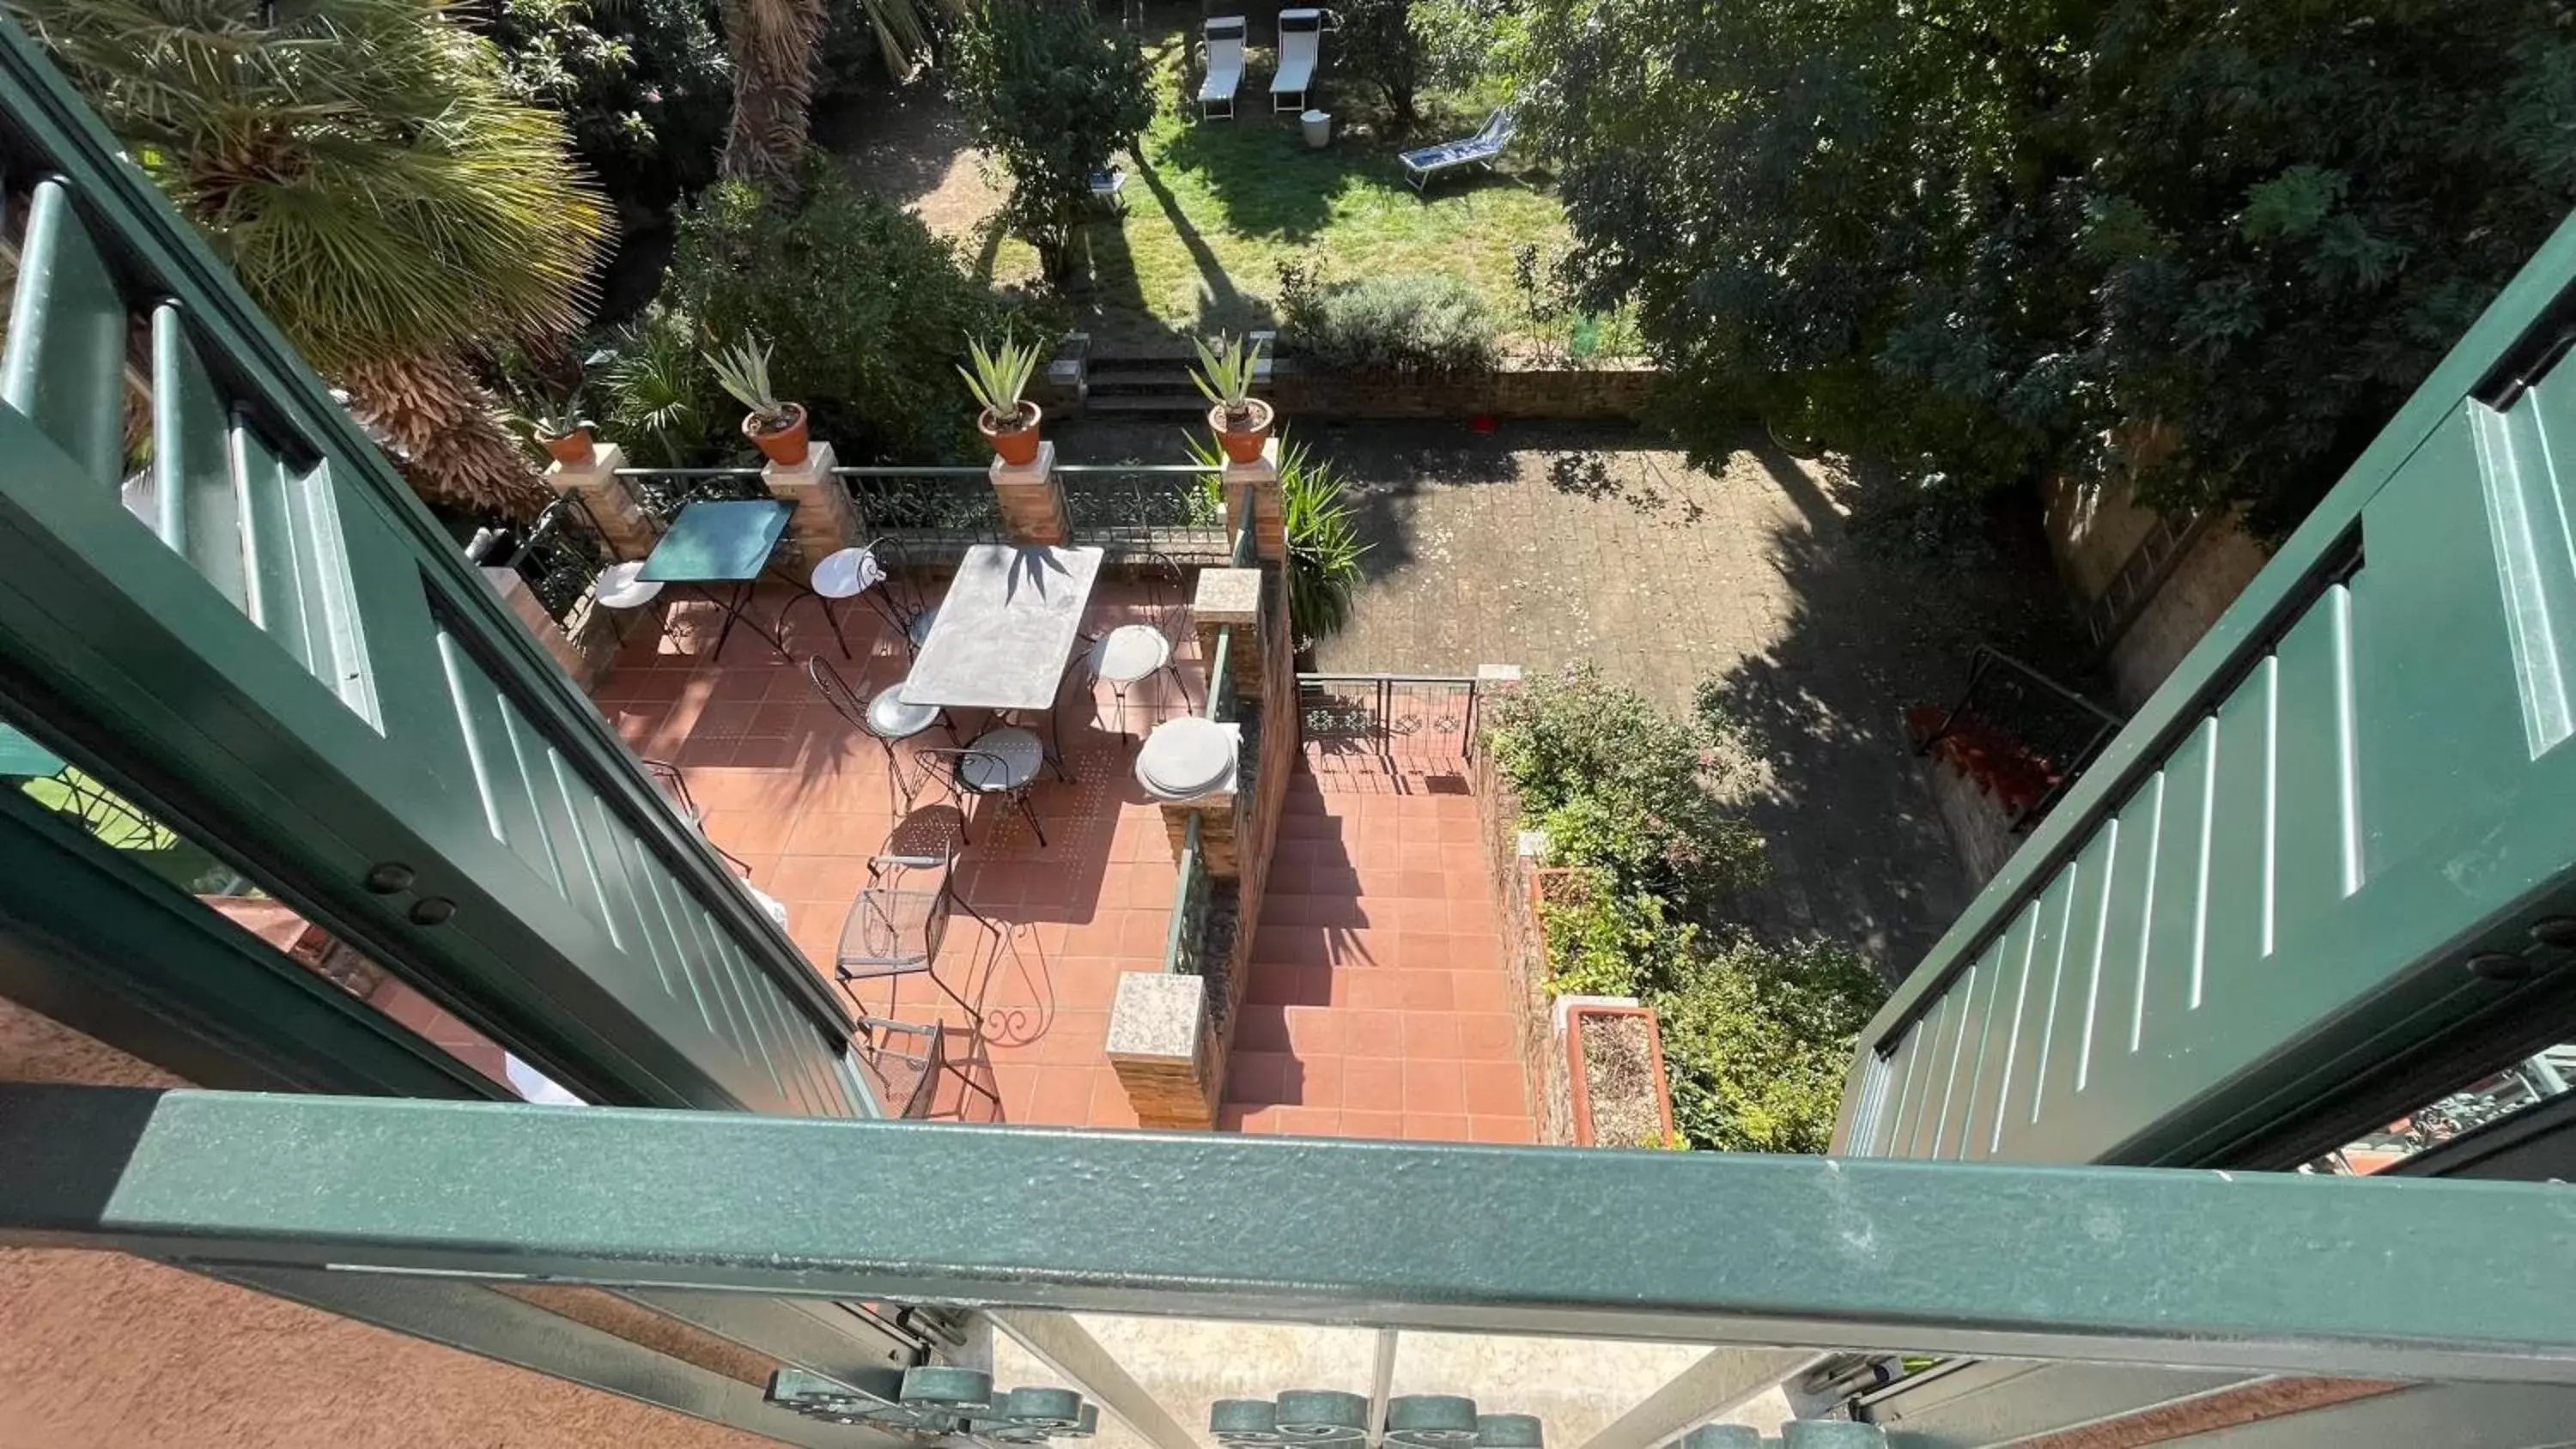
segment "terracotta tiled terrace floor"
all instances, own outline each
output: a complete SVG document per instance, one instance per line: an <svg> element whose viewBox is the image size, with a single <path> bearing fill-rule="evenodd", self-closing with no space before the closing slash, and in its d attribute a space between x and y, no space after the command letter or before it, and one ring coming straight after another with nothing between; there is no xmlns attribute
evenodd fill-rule
<svg viewBox="0 0 2576 1449"><path fill-rule="evenodd" d="M1315 757L1292 783L1254 949L1253 969L1220 1124L1250 1132L1528 1143L1534 1128L1515 1045L1512 984L1501 963L1495 907L1478 839L1475 804L1455 775L1424 774L1418 759L1396 769L1353 768L1348 756Z"/></svg>
<svg viewBox="0 0 2576 1449"><path fill-rule="evenodd" d="M1328 768L1293 781L1223 1124L1251 1131L1527 1140L1530 1122L1509 1058L1509 1021L1469 797L1421 792L1423 780ZM935 975L975 1007L982 1030L922 977L858 984L858 1013L945 1026L948 1050L999 1103L949 1084L933 1107L935 1118L1128 1128L1137 1122L1104 1053L1108 1011L1121 972L1161 970L1178 871L1159 810L1132 780L1134 736L1203 700L1204 676L1193 645L1183 648L1186 701L1158 679L1131 689L1122 722L1103 689L1096 720L1072 685L1056 711L1071 784L1046 776L1032 794L1046 843L1000 801L976 804L956 883L991 931L964 913L953 918ZM716 619L705 606L674 605L673 639L639 619L615 667L593 692L600 710L641 757L678 767L711 840L748 867L752 884L787 906L789 933L826 977L843 919L878 854L935 851L957 828L955 809L934 789L904 812L879 744L848 726L813 693L803 662L820 652L864 697L899 680L909 662L900 644L863 608L840 614L854 659L844 659L811 601L799 601L785 616L792 663L739 627L719 658L710 655ZM1092 632L1141 616L1141 595L1104 581L1085 624ZM762 619L776 619L783 596L754 604Z"/></svg>

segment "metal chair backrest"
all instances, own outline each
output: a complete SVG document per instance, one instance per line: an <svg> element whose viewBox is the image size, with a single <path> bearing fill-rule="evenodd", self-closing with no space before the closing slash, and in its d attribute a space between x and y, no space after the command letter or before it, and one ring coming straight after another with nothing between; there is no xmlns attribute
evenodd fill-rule
<svg viewBox="0 0 2576 1449"><path fill-rule="evenodd" d="M868 731L866 704L819 653L809 659L807 670L811 684L818 696L853 728Z"/></svg>
<svg viewBox="0 0 2576 1449"><path fill-rule="evenodd" d="M876 586L899 625L907 629L930 605L907 545L899 536L885 535L864 546L877 560L884 574L883 580Z"/></svg>
<svg viewBox="0 0 2576 1449"><path fill-rule="evenodd" d="M1166 553L1154 552L1138 556L1133 565L1145 593L1148 622L1177 645L1186 637L1191 605L1191 573L1177 559Z"/></svg>

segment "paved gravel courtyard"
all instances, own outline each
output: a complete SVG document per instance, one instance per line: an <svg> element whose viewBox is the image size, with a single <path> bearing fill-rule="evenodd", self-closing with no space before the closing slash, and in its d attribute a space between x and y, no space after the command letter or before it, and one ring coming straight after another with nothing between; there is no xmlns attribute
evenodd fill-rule
<svg viewBox="0 0 2576 1449"><path fill-rule="evenodd" d="M1444 424L1304 424L1295 432L1351 478L1355 510L1372 547L1352 626L1320 647L1314 667L1329 673L1472 674L1479 663L1517 663L1534 673L1586 661L1677 710L1688 710L1703 681L1712 681L1739 729L1746 762L1742 803L1768 839L1775 879L1746 910L1765 931L1827 933L1866 948L1894 974L1920 958L1968 898L1963 874L1904 745L1898 713L1910 703L1947 699L1963 684L1968 649L1979 637L2026 648L2066 627L2043 557L2010 557L1974 570L1895 561L1860 546L1847 526L1851 484L1837 469L1791 457L1757 436L1714 471L1697 470L1657 436L1622 427L1511 423L1489 438ZM1170 451L1168 434L1082 425L1069 431L1068 456L1109 460Z"/></svg>

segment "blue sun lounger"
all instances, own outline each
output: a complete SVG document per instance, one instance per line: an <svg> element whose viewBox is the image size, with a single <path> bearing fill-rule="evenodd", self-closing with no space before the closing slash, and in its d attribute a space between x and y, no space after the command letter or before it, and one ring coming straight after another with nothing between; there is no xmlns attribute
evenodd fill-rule
<svg viewBox="0 0 2576 1449"><path fill-rule="evenodd" d="M1400 158L1406 169L1408 182L1420 194L1431 179L1446 172L1477 164L1490 166L1507 147L1514 133L1514 122L1507 108L1494 111L1482 129L1471 137L1405 153Z"/></svg>

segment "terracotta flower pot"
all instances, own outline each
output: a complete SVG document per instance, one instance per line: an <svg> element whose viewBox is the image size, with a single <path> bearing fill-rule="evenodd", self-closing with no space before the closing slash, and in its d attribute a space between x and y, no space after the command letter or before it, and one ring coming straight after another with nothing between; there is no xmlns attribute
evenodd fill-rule
<svg viewBox="0 0 2576 1449"><path fill-rule="evenodd" d="M1020 406L1020 421L1014 425L1005 427L993 411L987 408L979 415L978 428L1001 462L1009 466L1026 466L1036 461L1041 443L1042 409L1036 404L1024 401Z"/></svg>
<svg viewBox="0 0 2576 1449"><path fill-rule="evenodd" d="M808 456L809 446L807 412L801 404L785 404L785 416L779 424L763 430L756 415L747 415L742 425L743 434L757 445L769 460L786 468L802 464Z"/></svg>
<svg viewBox="0 0 2576 1449"><path fill-rule="evenodd" d="M1275 412L1271 405L1258 398L1247 402L1248 420L1240 429L1230 425L1226 409L1221 406L1210 408L1208 422L1227 458L1236 464L1258 461L1275 424Z"/></svg>
<svg viewBox="0 0 2576 1449"><path fill-rule="evenodd" d="M537 440L554 460L569 467L588 463L594 455L594 437L588 426L581 426L559 436L538 435Z"/></svg>

